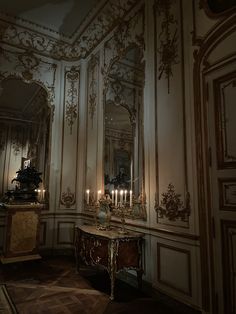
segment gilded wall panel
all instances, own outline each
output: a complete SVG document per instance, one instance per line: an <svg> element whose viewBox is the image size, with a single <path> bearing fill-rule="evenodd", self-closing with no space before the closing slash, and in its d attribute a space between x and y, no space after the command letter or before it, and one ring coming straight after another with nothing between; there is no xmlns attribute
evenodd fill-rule
<svg viewBox="0 0 236 314"><path fill-rule="evenodd" d="M62 147L62 163L61 167L60 208L75 209L76 203L77 178L78 144L78 122L79 118L78 115L79 109L80 75L80 71L79 67L75 67L65 68L65 82L64 105L64 119L63 124Z"/></svg>
<svg viewBox="0 0 236 314"><path fill-rule="evenodd" d="M88 61L87 70L87 133L86 168L86 179L85 188L90 190L90 195L93 202L96 197L96 192L102 188L97 186L97 171L98 149L98 133L99 99L100 81L99 77L100 67L100 56L98 52L96 55L92 55Z"/></svg>
<svg viewBox="0 0 236 314"><path fill-rule="evenodd" d="M185 98L185 79L184 75L185 67L183 28L183 15L182 0L174 0L162 1L156 0L154 6L155 29L156 83L156 120L157 140L156 145L157 177L156 207L157 215L157 223L167 226L175 226L183 228L189 228L190 202L191 201L188 189L187 158L186 135Z"/></svg>
<svg viewBox="0 0 236 314"><path fill-rule="evenodd" d="M236 147L235 122L236 110L235 106L236 88L236 72L232 72L214 81L214 98L216 119L217 151L217 157L218 169L232 168L236 168Z"/></svg>

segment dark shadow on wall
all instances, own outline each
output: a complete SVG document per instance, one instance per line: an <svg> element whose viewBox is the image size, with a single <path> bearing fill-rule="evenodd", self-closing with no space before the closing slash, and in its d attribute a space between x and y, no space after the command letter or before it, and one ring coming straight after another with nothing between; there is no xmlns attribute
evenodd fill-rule
<svg viewBox="0 0 236 314"><path fill-rule="evenodd" d="M44 21L48 24L50 23L51 25L41 25L51 28L56 31L67 36L71 36L79 27L86 17L90 12L92 8L100 2L99 0L57 0L20 0L17 4L12 2L8 0L1 0L0 5L0 12L21 18L24 13L23 19L24 18L33 22L37 19L37 24L43 24ZM32 19L30 16L24 17L26 12L36 10L32 14ZM46 11L47 10L46 5L50 5L50 12ZM40 9L37 17L37 9ZM61 18L61 21L58 21L58 18ZM38 22L42 19L42 23Z"/></svg>

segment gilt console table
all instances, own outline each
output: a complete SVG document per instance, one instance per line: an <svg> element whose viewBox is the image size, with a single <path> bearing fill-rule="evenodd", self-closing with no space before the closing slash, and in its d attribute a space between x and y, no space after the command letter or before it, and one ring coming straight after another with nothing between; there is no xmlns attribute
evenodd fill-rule
<svg viewBox="0 0 236 314"><path fill-rule="evenodd" d="M79 267L82 260L87 265L99 265L107 270L111 281L111 288L110 299L114 300L114 294L115 276L119 271L132 269L137 271L138 287L141 288L143 270L142 265L142 243L144 234L130 231L126 233L120 233L118 229L104 230L100 230L95 226L84 225L82 226L76 227L75 248L76 261L77 271L79 271Z"/></svg>

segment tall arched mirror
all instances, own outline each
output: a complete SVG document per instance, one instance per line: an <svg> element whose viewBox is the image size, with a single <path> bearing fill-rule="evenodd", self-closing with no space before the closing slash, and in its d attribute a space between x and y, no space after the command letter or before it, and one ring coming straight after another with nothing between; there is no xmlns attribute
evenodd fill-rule
<svg viewBox="0 0 236 314"><path fill-rule="evenodd" d="M13 78L9 78L1 81L0 96L0 173L2 174L0 178L0 197L3 197L7 191L17 188L16 182L12 181L16 176L16 172L29 164L41 173L42 182L40 182L38 199L40 202L47 203L48 196L49 166L49 152L50 130L50 120L51 112L48 103L46 90L40 85L36 83L26 83L19 79Z"/></svg>
<svg viewBox="0 0 236 314"><path fill-rule="evenodd" d="M120 206L124 210L126 217L141 219L145 219L146 215L144 193L144 172L143 133L143 98L144 76L144 62L142 61L143 55L141 50L136 46L132 46L123 54L121 58L117 58L111 63L108 75L108 83L105 94L104 101L104 136L104 178L105 194L110 196L112 200L112 214L116 216L116 211Z"/></svg>

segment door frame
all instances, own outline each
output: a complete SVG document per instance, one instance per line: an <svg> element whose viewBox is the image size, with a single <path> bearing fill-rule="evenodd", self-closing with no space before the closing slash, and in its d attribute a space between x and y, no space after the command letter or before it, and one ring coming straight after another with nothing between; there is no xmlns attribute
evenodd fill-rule
<svg viewBox="0 0 236 314"><path fill-rule="evenodd" d="M212 214L211 199L210 172L211 152L209 151L208 130L208 120L206 103L208 96L208 92L204 77L206 72L212 67L216 68L227 62L227 60L221 60L218 64L210 65L208 61L208 58L211 52L216 48L218 44L225 40L231 33L236 31L236 15L234 15L221 21L201 42L200 48L194 51L193 85L194 91L194 104L195 126L196 157L197 177L197 192L198 198L199 220L200 242L201 266L202 292L202 307L206 312L217 313L217 299L215 282L214 277L214 261L213 248L214 226L214 222Z"/></svg>

